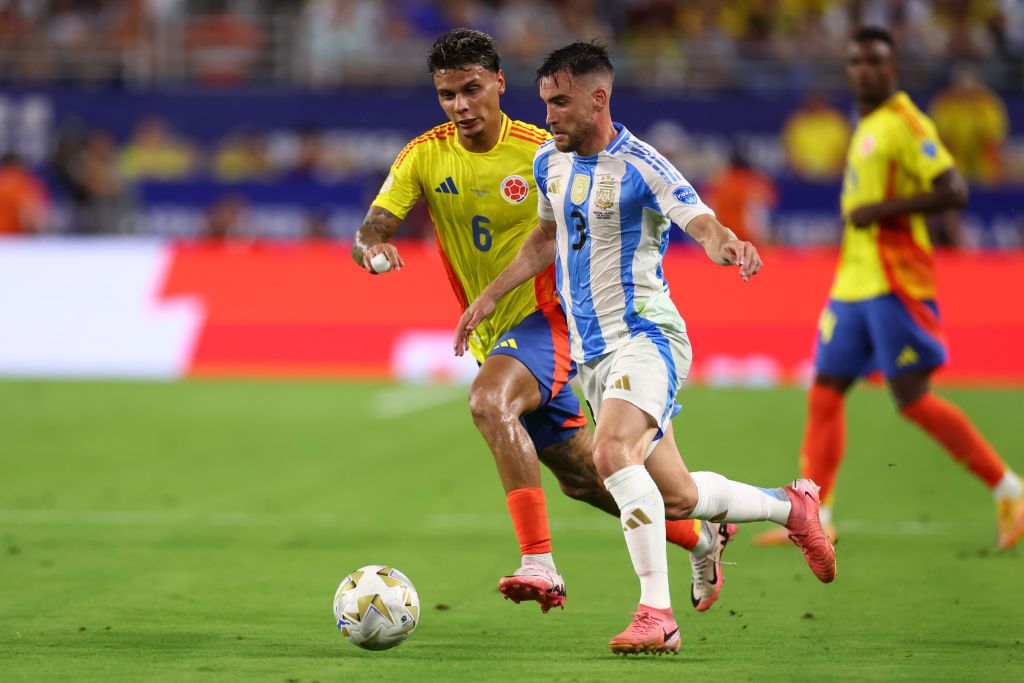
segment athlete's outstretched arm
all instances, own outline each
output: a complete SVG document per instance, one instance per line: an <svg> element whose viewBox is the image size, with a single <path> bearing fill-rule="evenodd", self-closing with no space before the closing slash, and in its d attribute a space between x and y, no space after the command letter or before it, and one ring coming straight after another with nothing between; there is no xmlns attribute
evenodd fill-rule
<svg viewBox="0 0 1024 683"><path fill-rule="evenodd" d="M746 282L764 266L756 247L752 243L738 239L734 233L709 215L700 215L691 220L684 228L687 233L703 246L709 258L720 265L736 265L740 267L740 275Z"/></svg>
<svg viewBox="0 0 1024 683"><path fill-rule="evenodd" d="M377 274L370 266L371 259L381 252L385 253L394 271L399 269L405 264L395 246L388 242L397 231L402 220L387 210L378 206L371 206L362 225L356 233L351 252L354 261L372 274Z"/></svg>
<svg viewBox="0 0 1024 683"><path fill-rule="evenodd" d="M882 223L882 227L886 227L885 222L887 218L914 213L932 213L966 206L968 201L968 189L966 183L955 169L949 169L935 178L930 191L910 196L882 201L857 207L850 212L848 219L857 227L862 228L877 223Z"/></svg>
<svg viewBox="0 0 1024 683"><path fill-rule="evenodd" d="M492 313L498 301L506 294L539 273L554 262L556 251L556 222L539 218L537 225L524 241L512 262L490 283L466 309L460 319L455 334L454 347L455 355L460 356L467 350L471 333L482 321Z"/></svg>

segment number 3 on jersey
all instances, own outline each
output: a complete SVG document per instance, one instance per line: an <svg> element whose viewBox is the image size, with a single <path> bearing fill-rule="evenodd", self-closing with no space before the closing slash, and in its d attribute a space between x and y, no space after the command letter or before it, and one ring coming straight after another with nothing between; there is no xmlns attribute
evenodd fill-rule
<svg viewBox="0 0 1024 683"><path fill-rule="evenodd" d="M484 225L490 223L490 220L484 216L478 215L473 217L472 221L473 241L476 248L483 252L487 252L491 248L492 242L492 234Z"/></svg>
<svg viewBox="0 0 1024 683"><path fill-rule="evenodd" d="M576 220L577 241L572 244L572 250L579 251L584 247L587 239L587 228L584 215L578 210L574 210L570 216Z"/></svg>

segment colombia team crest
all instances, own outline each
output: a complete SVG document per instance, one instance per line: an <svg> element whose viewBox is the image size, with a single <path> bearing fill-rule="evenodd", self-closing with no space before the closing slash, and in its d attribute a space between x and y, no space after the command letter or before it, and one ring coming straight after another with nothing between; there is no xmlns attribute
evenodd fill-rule
<svg viewBox="0 0 1024 683"><path fill-rule="evenodd" d="M529 193L529 184L522 176L516 175L511 175L504 178L500 184L501 196L508 202L514 204L518 204L524 201Z"/></svg>

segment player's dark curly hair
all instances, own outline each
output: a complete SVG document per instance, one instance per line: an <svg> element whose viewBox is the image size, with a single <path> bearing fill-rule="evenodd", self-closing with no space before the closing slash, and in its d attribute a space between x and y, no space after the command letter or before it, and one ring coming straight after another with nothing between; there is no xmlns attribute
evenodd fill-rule
<svg viewBox="0 0 1024 683"><path fill-rule="evenodd" d="M500 68L500 59L491 36L481 31L467 28L456 28L449 31L436 40L427 55L428 70L432 74L440 70L457 69L472 65L478 65L496 74Z"/></svg>
<svg viewBox="0 0 1024 683"><path fill-rule="evenodd" d="M577 41L554 51L550 53L536 72L537 81L554 75L564 70L571 76L579 76L599 73L613 75L614 69L610 61L608 48L604 45L595 40L590 42Z"/></svg>
<svg viewBox="0 0 1024 683"><path fill-rule="evenodd" d="M856 43L882 42L887 44L893 52L896 48L894 39L892 35L887 29L876 26L862 26L852 35L851 40Z"/></svg>

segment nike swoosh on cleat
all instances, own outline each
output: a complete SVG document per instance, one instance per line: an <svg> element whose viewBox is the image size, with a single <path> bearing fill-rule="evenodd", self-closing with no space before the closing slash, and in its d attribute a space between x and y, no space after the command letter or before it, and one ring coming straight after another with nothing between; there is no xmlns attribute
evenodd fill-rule
<svg viewBox="0 0 1024 683"><path fill-rule="evenodd" d="M663 629L664 642L668 643L667 642L679 632L678 627L671 632L666 632L665 633Z"/></svg>

